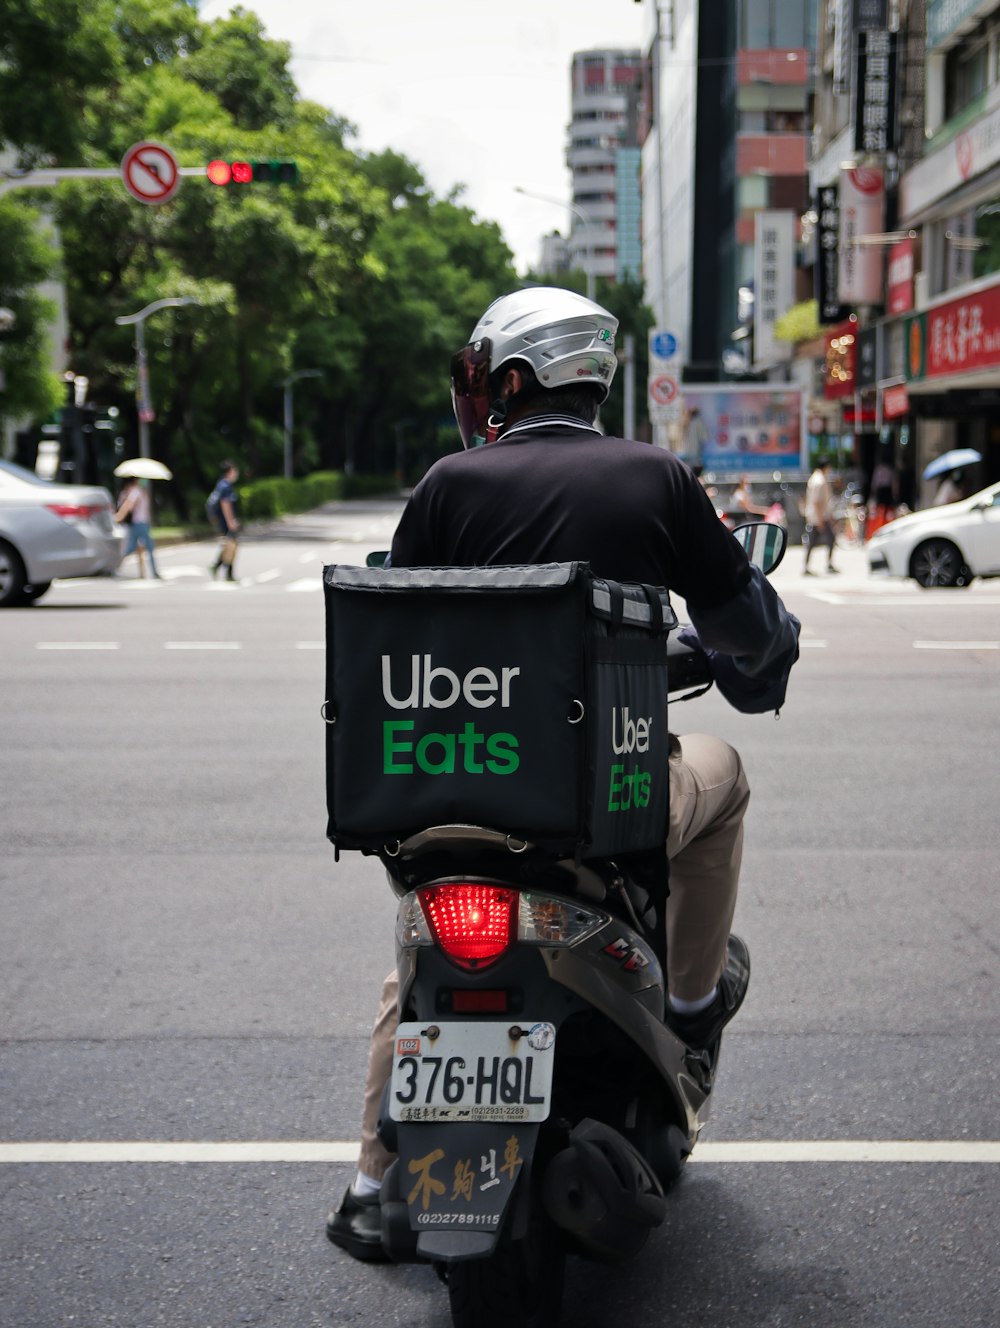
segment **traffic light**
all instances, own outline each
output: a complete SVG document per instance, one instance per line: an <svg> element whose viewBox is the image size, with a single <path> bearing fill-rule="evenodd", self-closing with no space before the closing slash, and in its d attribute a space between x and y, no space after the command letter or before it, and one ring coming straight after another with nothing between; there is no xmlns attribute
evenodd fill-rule
<svg viewBox="0 0 1000 1328"><path fill-rule="evenodd" d="M263 183L270 184L297 184L299 180L298 164L294 160L280 159L238 160L229 162L216 158L207 165L206 173L210 182L220 187L236 184Z"/></svg>

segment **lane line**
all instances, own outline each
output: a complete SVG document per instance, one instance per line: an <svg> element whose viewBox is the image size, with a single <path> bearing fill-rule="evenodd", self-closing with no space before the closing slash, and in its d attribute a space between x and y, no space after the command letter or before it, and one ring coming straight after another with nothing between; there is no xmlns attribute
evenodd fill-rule
<svg viewBox="0 0 1000 1328"><path fill-rule="evenodd" d="M256 584L262 584L277 579L281 574L281 569L270 569L253 578Z"/></svg>
<svg viewBox="0 0 1000 1328"><path fill-rule="evenodd" d="M319 554L304 554L299 557L298 561L300 565L316 562L319 558Z"/></svg>
<svg viewBox="0 0 1000 1328"><path fill-rule="evenodd" d="M168 650L217 651L240 650L243 645L239 642L233 641L168 641L164 643L164 648Z"/></svg>
<svg viewBox="0 0 1000 1328"><path fill-rule="evenodd" d="M1000 649L1000 641L948 641L918 640L912 643L914 649L935 650L953 650L984 651Z"/></svg>
<svg viewBox="0 0 1000 1328"><path fill-rule="evenodd" d="M323 583L321 576L314 578L306 578L291 582L283 588L289 592L308 592L322 589Z"/></svg>
<svg viewBox="0 0 1000 1328"><path fill-rule="evenodd" d="M36 649L40 650L63 651L87 650L94 651L120 650L120 643L116 641L70 641L66 642L54 641L36 643Z"/></svg>
<svg viewBox="0 0 1000 1328"><path fill-rule="evenodd" d="M153 1163L287 1163L356 1162L359 1151L358 1141L197 1141L175 1142L141 1140L116 1142L54 1141L0 1143L0 1164ZM1000 1164L1000 1141L988 1140L817 1140L701 1142L695 1149L691 1161L713 1164L743 1163L988 1164Z"/></svg>

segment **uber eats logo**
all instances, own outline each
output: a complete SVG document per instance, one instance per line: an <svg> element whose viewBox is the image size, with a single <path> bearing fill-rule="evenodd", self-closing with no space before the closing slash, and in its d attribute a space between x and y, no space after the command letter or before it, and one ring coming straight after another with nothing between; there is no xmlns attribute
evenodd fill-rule
<svg viewBox="0 0 1000 1328"><path fill-rule="evenodd" d="M415 720L402 718L383 720L383 774L412 774L416 770L432 775L453 774L460 770L470 774L511 774L519 768L518 741L513 732L481 730L474 721L468 721L461 727L429 732L415 739ZM382 693L387 705L396 710L447 710L460 701L477 710L509 709L512 684L521 672L519 668L504 667L497 671L482 665L473 667L462 677L445 666L434 666L431 655L414 654L394 673L391 655L381 656Z"/></svg>
<svg viewBox="0 0 1000 1328"><path fill-rule="evenodd" d="M647 807L650 801L651 785L651 774L632 763L627 771L625 761L611 765L608 812L616 812ZM647 753L649 748L651 717L633 720L630 715L629 707L612 708L611 725L612 750L617 756L629 756L635 753Z"/></svg>

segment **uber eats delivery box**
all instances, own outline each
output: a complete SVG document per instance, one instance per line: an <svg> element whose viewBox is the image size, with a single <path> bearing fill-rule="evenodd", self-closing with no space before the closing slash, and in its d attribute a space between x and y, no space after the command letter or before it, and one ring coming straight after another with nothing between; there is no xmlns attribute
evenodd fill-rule
<svg viewBox="0 0 1000 1328"><path fill-rule="evenodd" d="M485 825L561 853L597 857L664 847L667 813L667 633L676 623L666 591L594 578L586 563L470 569L378 569L330 565L324 572L327 642L326 700L328 836L339 847L378 849L430 826L457 823Z"/></svg>

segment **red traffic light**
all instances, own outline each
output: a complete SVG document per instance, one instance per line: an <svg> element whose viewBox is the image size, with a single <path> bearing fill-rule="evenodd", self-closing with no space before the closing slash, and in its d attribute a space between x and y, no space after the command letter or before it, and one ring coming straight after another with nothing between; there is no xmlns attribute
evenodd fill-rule
<svg viewBox="0 0 1000 1328"><path fill-rule="evenodd" d="M206 175L212 184L222 187L232 184L266 183L273 184L298 184L299 176L297 163L287 159L237 160L232 162L216 159L207 164Z"/></svg>
<svg viewBox="0 0 1000 1328"><path fill-rule="evenodd" d="M232 169L229 163L221 160L213 160L207 166L206 173L210 182L217 186L225 186L229 184L232 178Z"/></svg>

